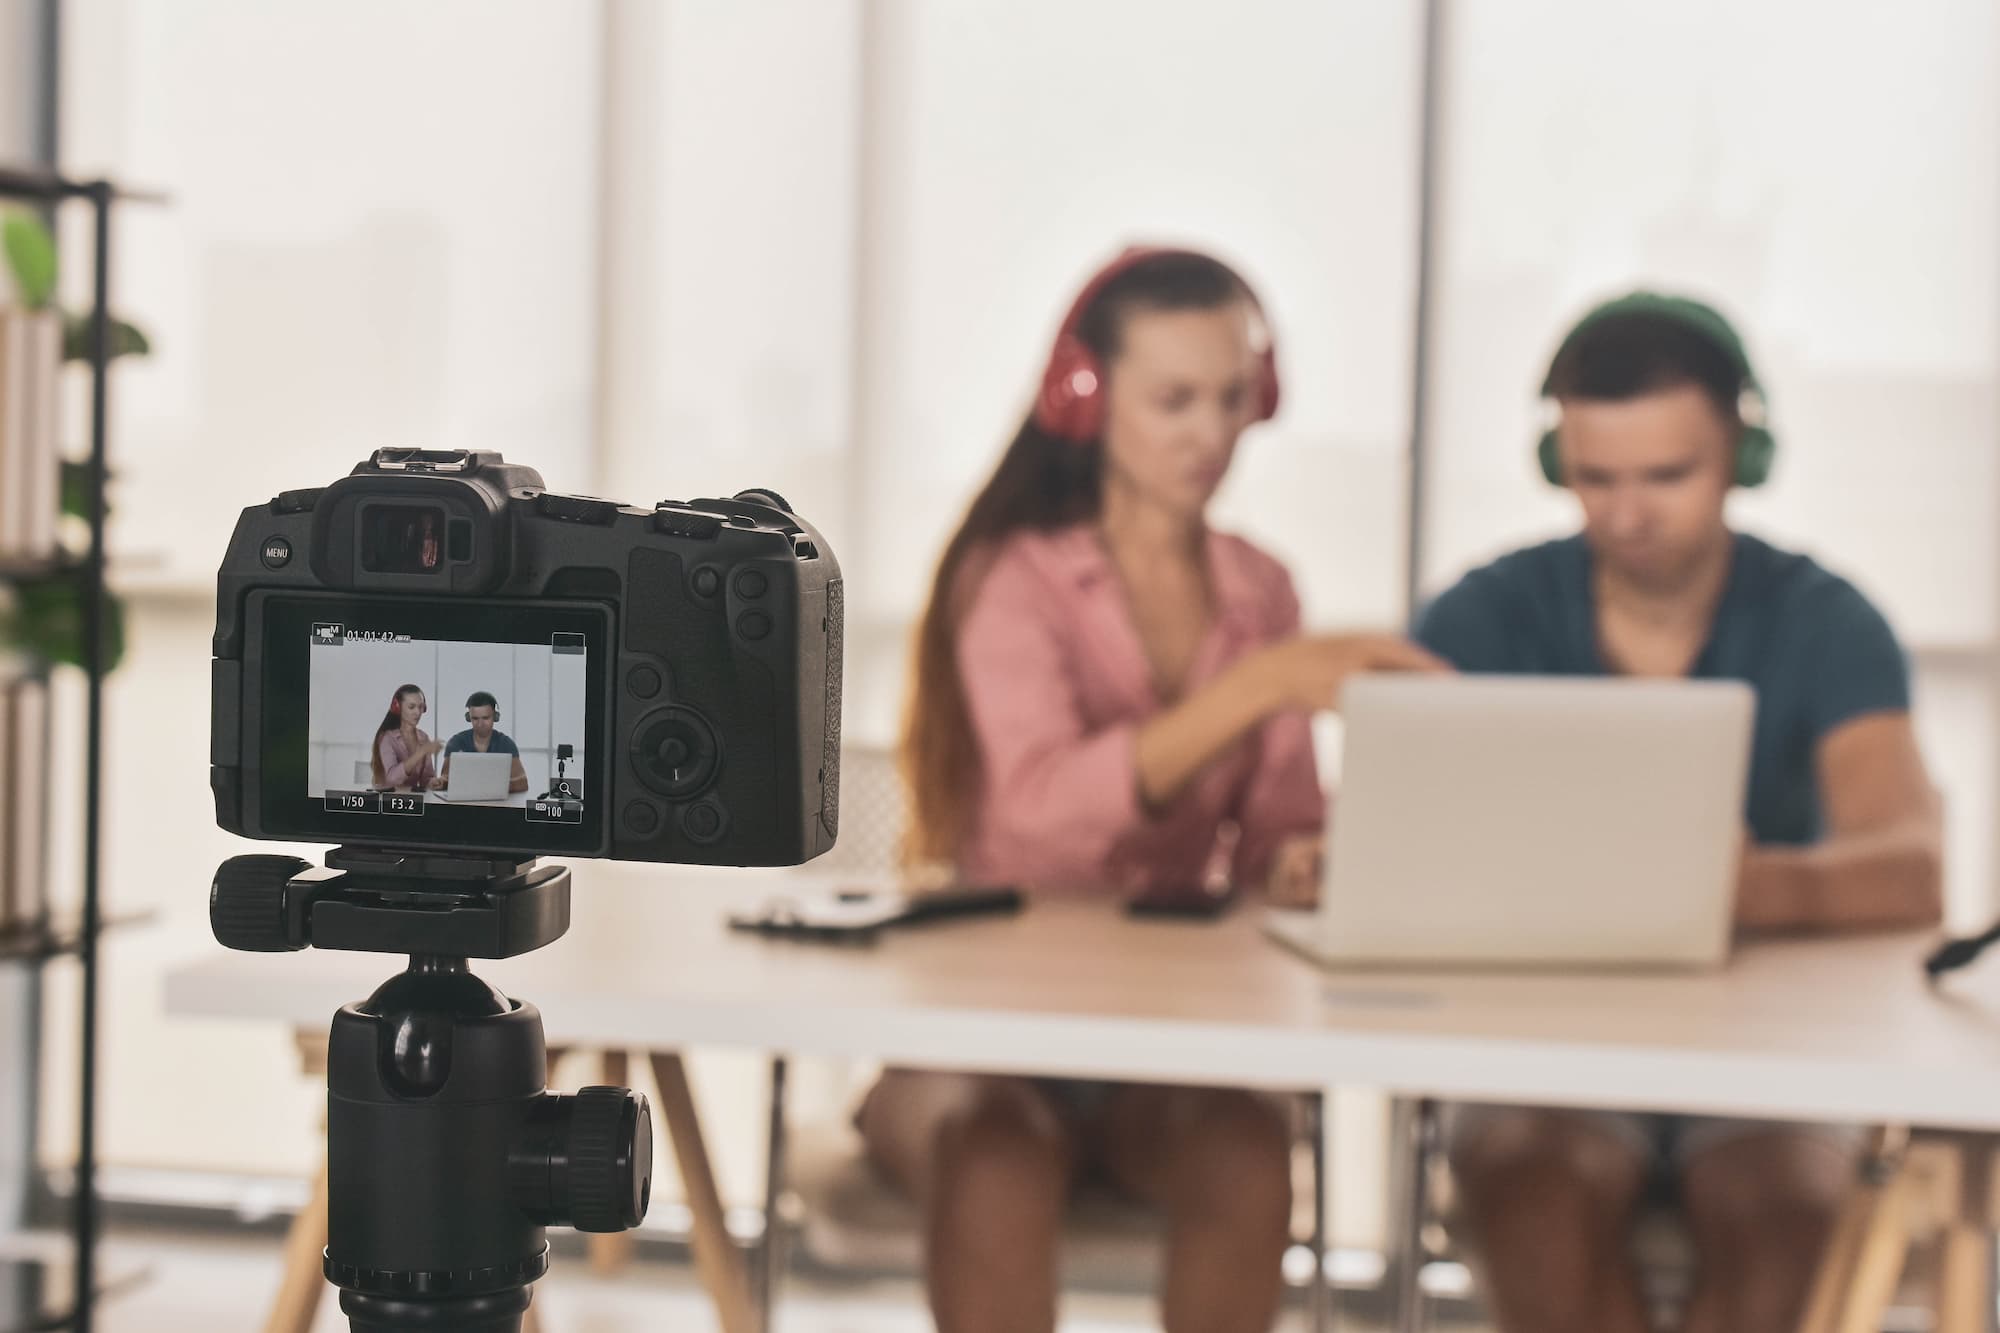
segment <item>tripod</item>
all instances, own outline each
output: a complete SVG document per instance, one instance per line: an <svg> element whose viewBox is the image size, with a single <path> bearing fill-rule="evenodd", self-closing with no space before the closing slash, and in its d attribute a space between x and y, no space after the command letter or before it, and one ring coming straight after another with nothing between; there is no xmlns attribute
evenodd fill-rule
<svg viewBox="0 0 2000 1333"><path fill-rule="evenodd" d="M612 1233L636 1227L646 1212L651 1180L651 1117L644 1099L623 1088L593 1087L567 1097L545 1091L547 1059L540 1014L472 975L468 959L517 957L559 939L569 926L569 871L524 857L341 848L329 853L325 870L285 855L241 855L220 866L211 890L211 928L224 946L251 951L287 951L308 947L405 953L410 964L363 1001L342 1007L333 1018L328 1061L328 1239L323 1266L355 1333L416 1329L518 1333L533 1283L548 1271L547 1226Z"/></svg>

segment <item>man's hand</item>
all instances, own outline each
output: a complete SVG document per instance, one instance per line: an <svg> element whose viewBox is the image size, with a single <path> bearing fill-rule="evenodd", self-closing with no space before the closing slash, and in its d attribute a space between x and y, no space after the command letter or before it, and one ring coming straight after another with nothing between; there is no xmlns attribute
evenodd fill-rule
<svg viewBox="0 0 2000 1333"><path fill-rule="evenodd" d="M1316 906L1319 896L1325 840L1318 834L1289 837L1278 846L1272 860L1266 884L1266 896L1270 905L1281 908L1306 909Z"/></svg>

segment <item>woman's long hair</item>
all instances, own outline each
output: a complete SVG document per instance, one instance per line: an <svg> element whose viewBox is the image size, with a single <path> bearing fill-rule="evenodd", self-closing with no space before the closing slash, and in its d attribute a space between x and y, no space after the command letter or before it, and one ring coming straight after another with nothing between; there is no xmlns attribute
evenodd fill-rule
<svg viewBox="0 0 2000 1333"><path fill-rule="evenodd" d="M911 682L898 754L911 819L902 854L908 865L953 864L979 794L980 758L957 661L958 621L976 593L987 562L1008 537L1023 530L1050 531L1096 519L1101 509L1104 453L1099 439L1080 444L1051 435L1037 424L1031 410L943 551L915 638ZM1213 309L1250 297L1244 281L1222 262L1199 254L1170 250L1138 262L1109 280L1076 321L1075 333L1107 371L1120 353L1122 328L1133 311Z"/></svg>
<svg viewBox="0 0 2000 1333"><path fill-rule="evenodd" d="M386 772L381 759L380 741L385 734L400 730L402 723L401 711L405 695L423 692L416 684L406 683L397 688L390 707L375 732L370 744L369 761L374 784L378 786L387 786Z"/></svg>

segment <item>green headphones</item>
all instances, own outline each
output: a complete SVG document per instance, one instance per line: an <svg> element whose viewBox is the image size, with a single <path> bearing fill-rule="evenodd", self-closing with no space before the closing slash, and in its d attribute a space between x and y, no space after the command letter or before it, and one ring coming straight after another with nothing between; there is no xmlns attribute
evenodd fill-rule
<svg viewBox="0 0 2000 1333"><path fill-rule="evenodd" d="M1769 478L1777 444L1767 425L1764 394L1739 334L1716 309L1695 300L1640 290L1601 304L1587 313L1564 338L1553 360L1550 372L1582 335L1609 319L1638 314L1661 318L1697 334L1725 354L1741 375L1738 411L1743 424L1737 440L1735 484L1746 488L1759 486ZM1552 485L1564 485L1556 428L1551 427L1539 439L1536 451L1541 473ZM1541 391L1544 398L1551 396L1550 378L1545 378Z"/></svg>

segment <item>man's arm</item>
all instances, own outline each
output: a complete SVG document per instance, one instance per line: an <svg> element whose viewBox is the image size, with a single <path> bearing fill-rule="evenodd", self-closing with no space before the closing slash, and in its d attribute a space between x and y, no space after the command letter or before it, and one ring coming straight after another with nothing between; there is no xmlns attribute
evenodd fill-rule
<svg viewBox="0 0 2000 1333"><path fill-rule="evenodd" d="M522 762L517 751L512 756L512 763L509 789L510 793L525 792L528 788L528 779Z"/></svg>
<svg viewBox="0 0 2000 1333"><path fill-rule="evenodd" d="M1870 713L1839 725L1822 737L1815 758L1828 828L1827 839L1812 847L1751 847L1746 851L1737 909L1738 924L1753 929L1793 930L1914 927L1938 922L1942 912L1942 823L1940 802L1926 772L1907 711Z"/></svg>

